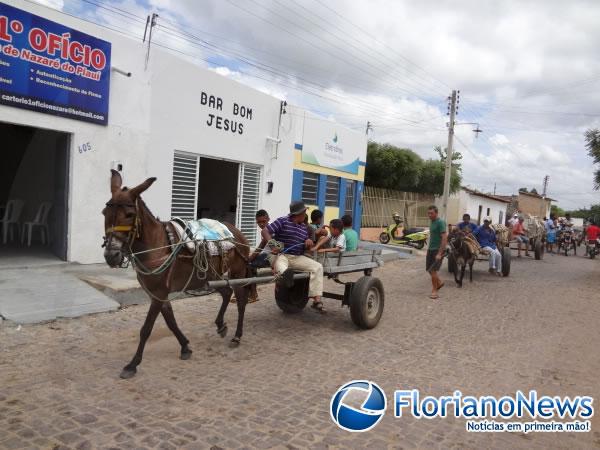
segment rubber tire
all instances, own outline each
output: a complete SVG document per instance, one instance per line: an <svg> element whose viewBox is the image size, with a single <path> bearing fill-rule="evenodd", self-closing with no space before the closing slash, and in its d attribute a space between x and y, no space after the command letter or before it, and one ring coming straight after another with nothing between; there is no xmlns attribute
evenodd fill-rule
<svg viewBox="0 0 600 450"><path fill-rule="evenodd" d="M576 257L577 253L577 246L575 242L573 244L573 248L574 254Z"/></svg>
<svg viewBox="0 0 600 450"><path fill-rule="evenodd" d="M426 242L425 238L424 240L418 241L417 242L414 247L420 250L423 249L426 243Z"/></svg>
<svg viewBox="0 0 600 450"><path fill-rule="evenodd" d="M355 282L350 295L350 310L351 318L355 325L363 329L373 329L378 323L384 310L384 289L381 280L375 277L369 276L364 276ZM377 290L379 295L379 307L374 317L369 318L367 314L368 306L367 297L371 290Z"/></svg>
<svg viewBox="0 0 600 450"><path fill-rule="evenodd" d="M501 250L502 256L502 273L504 277L508 277L510 273L512 255L509 247L505 247L505 248Z"/></svg>
<svg viewBox="0 0 600 450"><path fill-rule="evenodd" d="M277 306L285 313L290 314L296 314L301 312L305 307L308 302L308 293L309 279L302 279L298 280L295 280L293 288L287 288L279 283L275 284L275 298Z"/></svg>
<svg viewBox="0 0 600 450"><path fill-rule="evenodd" d="M383 232L379 235L379 239L380 243L384 244L388 244L390 240L390 237L388 233L387 232Z"/></svg>
<svg viewBox="0 0 600 450"><path fill-rule="evenodd" d="M591 259L595 259L596 253L595 248L594 250L590 250L589 254L590 258Z"/></svg>
<svg viewBox="0 0 600 450"><path fill-rule="evenodd" d="M447 264L449 273L455 273L457 270L457 264L455 259L452 253L448 253L448 262Z"/></svg>
<svg viewBox="0 0 600 450"><path fill-rule="evenodd" d="M542 242L538 239L535 243L534 253L535 257L536 260L540 260L543 259L544 253L544 247Z"/></svg>

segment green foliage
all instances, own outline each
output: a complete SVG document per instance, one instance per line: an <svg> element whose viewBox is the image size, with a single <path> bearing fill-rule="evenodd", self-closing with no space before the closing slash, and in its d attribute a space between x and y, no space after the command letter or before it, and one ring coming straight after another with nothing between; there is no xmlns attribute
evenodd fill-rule
<svg viewBox="0 0 600 450"><path fill-rule="evenodd" d="M553 214L557 217L564 217L565 213L565 211L561 208L556 205L551 205L551 214Z"/></svg>
<svg viewBox="0 0 600 450"><path fill-rule="evenodd" d="M600 221L600 204L596 204L588 208L584 208L572 211L568 211L572 217L582 218L586 219L589 218L593 218L596 222Z"/></svg>
<svg viewBox="0 0 600 450"><path fill-rule="evenodd" d="M439 194L443 193L443 187L445 167L445 152L439 146L434 149L440 156L440 160L424 160L412 150L399 148L389 144L380 144L372 141L368 143L367 156L367 162L365 176L365 184L372 186L410 192L415 192ZM460 164L452 163L451 192L454 192L460 188L461 181ZM454 153L452 161L459 161L463 156L459 153Z"/></svg>
<svg viewBox="0 0 600 450"><path fill-rule="evenodd" d="M590 129L585 132L586 147L588 151L588 155L593 158L593 164L600 164L600 129ZM594 189L600 189L600 168L594 172Z"/></svg>
<svg viewBox="0 0 600 450"><path fill-rule="evenodd" d="M534 194L538 194L539 195L536 189L534 188L532 188L530 192L530 193Z"/></svg>
<svg viewBox="0 0 600 450"><path fill-rule="evenodd" d="M523 187L522 187L517 190L520 192L525 192L525 193L529 192L528 189L529 188Z"/></svg>

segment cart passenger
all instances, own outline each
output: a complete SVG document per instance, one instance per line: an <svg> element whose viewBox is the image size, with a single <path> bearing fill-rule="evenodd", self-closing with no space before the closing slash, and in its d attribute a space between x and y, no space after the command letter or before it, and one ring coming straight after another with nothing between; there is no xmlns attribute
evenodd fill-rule
<svg viewBox="0 0 600 450"><path fill-rule="evenodd" d="M274 255L273 260L274 269L277 274L281 274L284 283L290 288L293 283L293 270L306 272L310 273L309 286L309 297L313 299L312 307L324 313L325 309L321 300L323 287L323 268L320 263L303 255L304 251L313 247L315 243L309 239L308 231L304 223L307 208L302 201L292 201L289 214L278 218L264 228L261 233L263 239L268 242L274 239L283 244L284 248L280 251L276 247L272 251Z"/></svg>
<svg viewBox="0 0 600 450"><path fill-rule="evenodd" d="M341 217L341 219L344 227L343 231L346 241L346 251L353 251L357 250L358 246L358 234L352 227L352 216L347 214Z"/></svg>
<svg viewBox="0 0 600 450"><path fill-rule="evenodd" d="M489 252L489 272L502 277L502 256L496 244L496 234L490 225L492 221L489 216L484 218L484 222L483 225L475 229L473 233L483 250Z"/></svg>
<svg viewBox="0 0 600 450"><path fill-rule="evenodd" d="M345 236L343 232L343 222L339 219L335 219L330 222L329 228L330 226L331 237L328 239L326 248L322 248L317 251L321 253L330 252L338 253L342 252L346 250L346 240Z"/></svg>
<svg viewBox="0 0 600 450"><path fill-rule="evenodd" d="M469 214L467 213L463 215L463 220L462 222L458 224L458 228L462 231L470 233L472 233L477 229L477 225L471 222L471 218Z"/></svg>

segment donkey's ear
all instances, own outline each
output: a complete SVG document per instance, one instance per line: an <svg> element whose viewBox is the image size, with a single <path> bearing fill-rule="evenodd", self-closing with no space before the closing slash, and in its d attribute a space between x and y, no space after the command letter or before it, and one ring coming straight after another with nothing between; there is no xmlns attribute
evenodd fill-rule
<svg viewBox="0 0 600 450"><path fill-rule="evenodd" d="M115 193L121 188L122 184L122 178L119 172L111 169L111 191L113 194Z"/></svg>
<svg viewBox="0 0 600 450"><path fill-rule="evenodd" d="M133 188L131 188L129 192L131 193L133 197L136 197L146 190L155 182L157 178L156 177L152 177L150 178L149 178L139 185Z"/></svg>

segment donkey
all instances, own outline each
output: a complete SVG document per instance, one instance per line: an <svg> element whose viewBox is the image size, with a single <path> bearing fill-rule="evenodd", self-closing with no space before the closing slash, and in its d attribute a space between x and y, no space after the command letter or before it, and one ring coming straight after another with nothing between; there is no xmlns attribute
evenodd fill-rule
<svg viewBox="0 0 600 450"><path fill-rule="evenodd" d="M168 293L184 290L194 290L204 288L208 280L220 278L227 272L230 279L249 277L248 261L249 247L247 241L241 232L231 224L225 224L234 236L234 246L221 256L208 256L208 271L203 275L195 273L193 258L187 249L183 248L165 272L154 275L146 275L137 270L137 279L150 298L151 302L145 321L140 331L140 340L136 353L120 374L120 378L130 378L134 376L141 361L145 345L149 337L158 314L162 314L168 327L177 339L181 347L180 359L186 360L191 357L192 351L189 346L189 341L178 327L171 304L168 300ZM160 221L154 217L140 196L155 182L157 178L149 178L138 186L132 188L122 187L122 176L113 169L110 186L112 195L102 212L105 218L104 257L107 264L112 268L122 267L138 252L143 252L136 256L136 261L150 271L159 267L169 258L173 250L170 236L176 236L175 231L170 223ZM225 287L217 289L222 297L222 303L215 322L218 334L223 338L227 333L227 326L224 320L224 315L234 291L237 299L238 319L236 333L231 342L232 347L239 345L242 337L244 313L251 287L244 287Z"/></svg>
<svg viewBox="0 0 600 450"><path fill-rule="evenodd" d="M448 241L450 249L450 255L456 263L454 270L454 278L458 288L462 288L462 284L465 272L466 266L469 265L469 279L472 283L473 270L473 266L476 256L466 242L466 236L464 232L459 230L452 230L448 237ZM457 275L459 265L461 270L460 277Z"/></svg>

